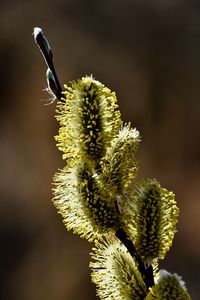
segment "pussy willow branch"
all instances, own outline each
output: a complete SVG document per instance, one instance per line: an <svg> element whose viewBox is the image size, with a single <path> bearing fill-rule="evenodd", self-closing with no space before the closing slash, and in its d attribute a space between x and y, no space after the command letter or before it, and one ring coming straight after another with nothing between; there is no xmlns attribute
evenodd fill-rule
<svg viewBox="0 0 200 300"><path fill-rule="evenodd" d="M49 81L51 78L50 85L52 84L53 88L52 89L55 94L56 97L59 101L64 102L64 100L62 100L62 89L55 70L53 59L53 54L48 41L47 39L40 28L36 27L35 29L34 27L34 39L41 52L48 67L52 73L53 77L49 78ZM118 239L122 242L129 252L133 258L137 261L138 265L138 268L142 275L145 283L148 288L153 286L154 284L153 270L152 265L150 265L146 267L139 255L138 255L134 245L128 237L125 232L121 227L115 234Z"/></svg>

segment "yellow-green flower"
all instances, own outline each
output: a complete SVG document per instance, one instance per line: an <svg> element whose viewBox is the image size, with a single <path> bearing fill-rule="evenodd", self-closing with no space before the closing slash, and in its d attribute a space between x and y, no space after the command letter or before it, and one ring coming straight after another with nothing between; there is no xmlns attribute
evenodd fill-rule
<svg viewBox="0 0 200 300"><path fill-rule="evenodd" d="M146 300L191 300L190 296L189 295L186 290L185 284L177 274L171 274L164 270L160 271L158 280L157 284L150 289L150 291L145 299Z"/></svg>
<svg viewBox="0 0 200 300"><path fill-rule="evenodd" d="M139 255L145 263L151 263L153 259L163 259L165 255L172 243L174 235L176 231L176 227L179 211L176 205L175 196L174 194L166 189L161 187L159 183L155 180L147 180L136 185L134 190L129 191L124 195L125 199L123 205L122 221L124 224L124 229L133 242Z"/></svg>
<svg viewBox="0 0 200 300"><path fill-rule="evenodd" d="M136 128L131 128L130 124L127 124L121 128L117 137L111 141L111 146L107 149L106 153L101 162L101 167L102 173L101 178L103 183L105 182L109 182L111 186L115 186L117 193L121 193L124 189L136 175L138 170L137 166L136 153L138 146L140 138L139 133Z"/></svg>
<svg viewBox="0 0 200 300"><path fill-rule="evenodd" d="M101 242L97 241L94 249L91 255L93 262L90 263L90 267L92 270L92 280L97 286L97 293L100 299L113 300L133 300L131 299L139 300L143 300L147 294L147 289L140 273L138 270L136 263L129 253L124 245L120 241L113 237L108 237Z"/></svg>
<svg viewBox="0 0 200 300"><path fill-rule="evenodd" d="M111 230L116 230L118 223L118 214L115 203L115 195L111 194L108 186L105 185L103 191L99 188L98 183L97 176L85 163L82 167L80 163L72 167L66 167L54 176L54 195L53 202L56 207L63 218L64 223L69 231L71 228L74 232L79 234L90 241Z"/></svg>
<svg viewBox="0 0 200 300"><path fill-rule="evenodd" d="M105 153L112 140L117 134L120 128L121 123L120 114L117 103L117 100L114 92L112 92L100 82L95 80L91 77L83 77L83 78L73 83L69 86L65 85L65 90L64 94L66 103L60 102L58 103L57 114L58 112L57 119L60 124L59 134L56 136L57 146L63 153L63 159L79 159L88 161L95 165L97 165L100 159Z"/></svg>

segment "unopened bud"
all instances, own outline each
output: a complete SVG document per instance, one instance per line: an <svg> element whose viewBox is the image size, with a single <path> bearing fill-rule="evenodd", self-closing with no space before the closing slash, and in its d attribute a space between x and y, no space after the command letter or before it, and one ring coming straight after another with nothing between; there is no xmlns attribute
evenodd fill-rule
<svg viewBox="0 0 200 300"><path fill-rule="evenodd" d="M53 56L49 43L47 39L44 35L41 28L37 27L34 27L33 35L34 37L35 42L41 51L46 63L48 68L46 73L48 88L47 86L47 90L52 96L53 94L53 100L57 99L56 98L62 102L63 102L62 97L62 89L58 80L53 61Z"/></svg>
<svg viewBox="0 0 200 300"><path fill-rule="evenodd" d="M38 27L35 27L33 33L34 39L36 43L40 49L46 60L46 61L48 65L48 59L52 60L52 58L53 58L51 49L49 43L47 39L44 35L42 29Z"/></svg>
<svg viewBox="0 0 200 300"><path fill-rule="evenodd" d="M48 90L54 94L56 98L56 96L58 91L58 89L55 78L51 70L49 69L51 68L48 68L46 74L47 83L48 87Z"/></svg>

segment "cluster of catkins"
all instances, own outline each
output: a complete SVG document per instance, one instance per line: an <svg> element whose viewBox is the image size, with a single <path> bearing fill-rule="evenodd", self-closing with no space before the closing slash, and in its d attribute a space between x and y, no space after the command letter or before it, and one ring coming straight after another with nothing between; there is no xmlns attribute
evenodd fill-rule
<svg viewBox="0 0 200 300"><path fill-rule="evenodd" d="M191 298L186 290L184 283L178 275L159 269L159 261L164 258L172 243L176 229L179 211L177 207L174 194L161 186L155 179L149 179L138 183L134 180L138 171L136 155L140 138L138 130L130 125L122 123L115 93L90 76L64 86L64 92L61 91L52 62L52 53L48 43L41 30L37 27L34 32L35 40L44 56L48 66L47 75L48 89L58 99L56 113L56 117L60 125L59 132L56 138L58 149L63 152L63 158L66 162L66 166L54 175L54 195L53 202L63 219L66 228L95 244L91 254L92 261L90 264L92 281L96 284L98 296L102 299L127 300L131 299L142 300L168 299L177 300L187 300Z"/></svg>

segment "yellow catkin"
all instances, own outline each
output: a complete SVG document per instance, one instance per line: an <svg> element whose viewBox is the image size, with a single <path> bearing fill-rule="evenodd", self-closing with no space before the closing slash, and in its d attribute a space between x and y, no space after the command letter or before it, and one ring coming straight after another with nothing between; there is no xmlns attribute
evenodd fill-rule
<svg viewBox="0 0 200 300"><path fill-rule="evenodd" d="M84 77L76 82L71 83L71 86L65 86L65 90L64 94L66 103L59 102L57 109L57 117L56 117L60 124L59 134L55 137L57 142L58 149L63 152L63 159L73 160L79 158L91 161L95 164L97 164L101 157L105 154L106 148L110 145L111 141L117 134L120 128L121 123L120 114L115 93L96 80L91 77Z"/></svg>
<svg viewBox="0 0 200 300"><path fill-rule="evenodd" d="M174 235L176 231L176 223L177 225L179 211L176 205L175 196L172 192L162 188L156 180L147 180L136 185L134 190L130 191L125 195L124 208L122 217L125 221L124 224L124 228L133 241L136 248L139 254L145 263L150 263L155 259L163 259L166 253L169 249L172 243Z"/></svg>

